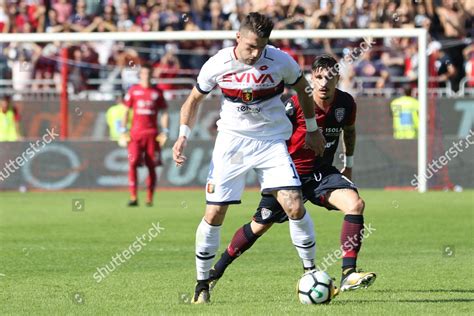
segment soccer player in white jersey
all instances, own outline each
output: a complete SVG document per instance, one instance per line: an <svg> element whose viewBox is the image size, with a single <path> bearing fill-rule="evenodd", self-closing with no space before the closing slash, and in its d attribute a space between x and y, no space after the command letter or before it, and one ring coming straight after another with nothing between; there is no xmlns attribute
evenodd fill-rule
<svg viewBox="0 0 474 316"><path fill-rule="evenodd" d="M199 74L196 85L181 108L179 137L173 147L173 159L179 167L187 160L184 152L199 105L206 95L216 86L221 88L224 98L221 107L220 118L217 123L218 131L206 186L206 211L196 231L196 258L197 282L192 303L206 303L210 301L209 288L209 273L220 242L220 230L229 204L239 204L245 184L246 175L251 169L257 173L262 192L269 193L275 196L288 216L291 239L303 264L304 269L314 269L315 237L312 220L304 208L300 188L300 181L286 146L285 141L291 136L292 126L285 112L285 107L280 98L285 84L291 84L297 93L306 121L306 146L318 155L323 155L326 141L317 126L311 95L311 90L298 65L288 54L272 46L267 45L274 24L267 16L253 12L245 17L236 36L236 46L222 49L204 64Z"/></svg>

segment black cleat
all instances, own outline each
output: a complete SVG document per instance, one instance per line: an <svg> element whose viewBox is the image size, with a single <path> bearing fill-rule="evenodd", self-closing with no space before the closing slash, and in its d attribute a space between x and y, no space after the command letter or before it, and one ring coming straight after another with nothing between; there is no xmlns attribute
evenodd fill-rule
<svg viewBox="0 0 474 316"><path fill-rule="evenodd" d="M209 282L208 280L204 280L202 281L198 281L195 288L195 292L193 298L191 302L193 304L205 304L210 303Z"/></svg>
<svg viewBox="0 0 474 316"><path fill-rule="evenodd" d="M138 200L130 200L127 205L129 207L134 207L138 206Z"/></svg>

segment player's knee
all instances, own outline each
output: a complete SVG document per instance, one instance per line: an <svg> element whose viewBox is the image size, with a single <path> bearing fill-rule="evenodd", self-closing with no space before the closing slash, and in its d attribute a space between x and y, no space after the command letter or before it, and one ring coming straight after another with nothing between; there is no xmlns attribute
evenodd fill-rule
<svg viewBox="0 0 474 316"><path fill-rule="evenodd" d="M289 219L296 220L301 218L304 216L305 210L303 205L299 199L299 201L297 200L298 201L293 201L290 203L288 203L286 212Z"/></svg>
<svg viewBox="0 0 474 316"><path fill-rule="evenodd" d="M351 205L348 213L350 214L357 215L362 215L364 211L365 208L365 204L364 200L359 197L358 199L354 201Z"/></svg>

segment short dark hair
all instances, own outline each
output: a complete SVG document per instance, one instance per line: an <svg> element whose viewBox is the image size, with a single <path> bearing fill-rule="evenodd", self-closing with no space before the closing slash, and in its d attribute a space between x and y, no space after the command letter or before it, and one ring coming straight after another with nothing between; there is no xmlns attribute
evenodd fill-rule
<svg viewBox="0 0 474 316"><path fill-rule="evenodd" d="M273 30L274 24L270 18L266 16L256 12L250 12L245 18L242 22L240 26L240 31L244 30L248 30L254 33L261 38L269 38L272 30Z"/></svg>
<svg viewBox="0 0 474 316"><path fill-rule="evenodd" d="M332 56L328 54L322 54L324 55L320 55L315 58L312 64L312 71L314 71L318 69L318 68L329 69L333 69L337 63L337 60Z"/></svg>

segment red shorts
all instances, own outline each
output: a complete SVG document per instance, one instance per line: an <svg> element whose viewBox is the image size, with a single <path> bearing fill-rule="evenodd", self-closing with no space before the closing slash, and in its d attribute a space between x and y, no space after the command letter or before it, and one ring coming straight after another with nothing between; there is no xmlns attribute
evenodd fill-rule
<svg viewBox="0 0 474 316"><path fill-rule="evenodd" d="M129 160L131 165L141 165L145 164L149 161L153 162L155 166L162 166L161 157L161 149L159 144L156 140L157 133L152 134L148 133L146 134L135 134L131 135L131 139L128 146Z"/></svg>

